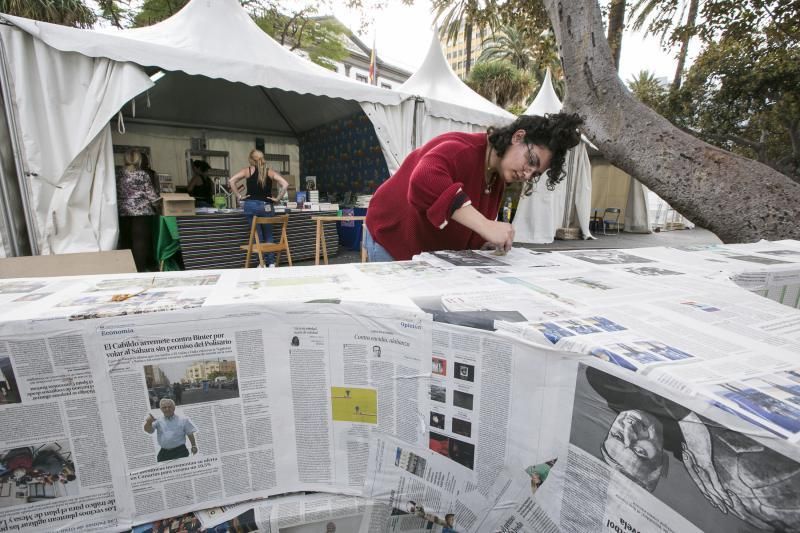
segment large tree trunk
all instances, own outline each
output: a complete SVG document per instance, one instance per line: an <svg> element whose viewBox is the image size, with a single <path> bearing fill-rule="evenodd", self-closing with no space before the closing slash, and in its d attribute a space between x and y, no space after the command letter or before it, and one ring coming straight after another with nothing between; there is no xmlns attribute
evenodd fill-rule
<svg viewBox="0 0 800 533"><path fill-rule="evenodd" d="M624 86L616 72L608 43L604 37L600 8L595 0L544 0L545 5L556 34L568 89L564 110L578 113L585 119L585 132L609 161L643 183L695 223L712 231L725 242L751 242L761 239L800 239L800 184L767 166L735 155L701 141L679 130L658 114L636 100Z"/></svg>

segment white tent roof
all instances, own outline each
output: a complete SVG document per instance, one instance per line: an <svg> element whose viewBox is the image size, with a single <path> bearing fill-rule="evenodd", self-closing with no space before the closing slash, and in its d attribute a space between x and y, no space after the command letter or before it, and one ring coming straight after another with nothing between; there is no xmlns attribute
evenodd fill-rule
<svg viewBox="0 0 800 533"><path fill-rule="evenodd" d="M168 19L148 27L124 30L82 30L5 15L8 21L60 51L77 52L90 57L104 57L118 61L128 61L144 66L155 66L170 71L178 71L257 86L314 95L393 105L400 103L407 95L357 82L337 75L294 54L273 40L255 24L236 0L193 0L177 13Z"/></svg>
<svg viewBox="0 0 800 533"><path fill-rule="evenodd" d="M404 83L399 87L399 91L422 97L426 100L426 107L430 115L486 126L507 122L514 119L514 115L497 106L474 91L458 78L447 62L438 39L434 32L428 52L420 68Z"/></svg>
<svg viewBox="0 0 800 533"><path fill-rule="evenodd" d="M589 231L589 214L591 202L591 167L586 147L587 139L582 136L583 142L568 152L565 163L566 179L552 191L546 189L541 182L532 196L521 196L513 223L515 230L515 242L532 243L552 243L558 229L568 227L572 220L571 214L574 208L579 226L584 239L593 238ZM550 70L548 69L541 87L533 101L525 111L525 115L542 115L560 113L562 104L553 87Z"/></svg>
<svg viewBox="0 0 800 533"><path fill-rule="evenodd" d="M559 99L553 87L549 67L546 72L545 78L539 91L533 101L523 114L528 115L543 115L548 113L552 114L559 113L562 108L562 103Z"/></svg>

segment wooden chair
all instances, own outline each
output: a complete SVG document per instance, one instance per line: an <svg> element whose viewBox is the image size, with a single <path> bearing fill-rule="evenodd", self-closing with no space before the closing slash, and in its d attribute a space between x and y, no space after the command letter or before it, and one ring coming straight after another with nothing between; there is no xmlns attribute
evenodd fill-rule
<svg viewBox="0 0 800 533"><path fill-rule="evenodd" d="M249 268L251 256L254 250L259 256L259 266L264 267L265 263L263 254L268 253L276 253L276 259L275 264L277 268L280 262L281 254L285 249L288 264L292 267L292 262L287 235L287 228L289 215L283 215L271 217L254 217L251 225L251 229L248 244L240 246L241 250L246 250L245 268ZM257 224L281 224L281 234L279 243L261 243L258 235L257 228ZM273 230L273 239L275 234Z"/></svg>
<svg viewBox="0 0 800 533"><path fill-rule="evenodd" d="M321 248L325 265L328 265L328 257L323 225L324 222L359 221L362 221L361 257L362 263L367 261L367 255L365 245L365 237L366 227L364 223L366 216L355 216L344 215L340 216L312 216L311 218L316 221L315 259L315 265L319 265L320 253Z"/></svg>

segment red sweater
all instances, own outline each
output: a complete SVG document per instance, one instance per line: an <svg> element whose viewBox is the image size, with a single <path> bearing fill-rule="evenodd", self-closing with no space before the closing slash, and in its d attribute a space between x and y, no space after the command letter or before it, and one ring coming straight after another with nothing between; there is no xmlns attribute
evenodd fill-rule
<svg viewBox="0 0 800 533"><path fill-rule="evenodd" d="M407 156L398 170L378 188L369 205L366 223L373 238L396 260L408 260L414 255L425 251L478 249L486 242L481 236L466 227L450 219L452 203L459 191L463 190L474 208L490 220L496 219L505 185L501 179L497 180L489 194L484 194L487 139L485 132L475 134L452 132L436 137Z"/></svg>

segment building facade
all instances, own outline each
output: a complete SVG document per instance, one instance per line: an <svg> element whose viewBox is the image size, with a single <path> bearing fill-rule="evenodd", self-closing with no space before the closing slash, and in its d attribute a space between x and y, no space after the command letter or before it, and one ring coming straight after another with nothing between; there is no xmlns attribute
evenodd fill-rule
<svg viewBox="0 0 800 533"><path fill-rule="evenodd" d="M348 34L344 40L344 44L348 52L348 57L336 64L338 74L362 83L369 83L369 70L371 59L372 48L348 30ZM387 89L395 89L411 76L411 72L386 62L377 56L377 86ZM307 54L297 48L294 52L307 58ZM335 17L318 17L318 19L335 19Z"/></svg>
<svg viewBox="0 0 800 533"><path fill-rule="evenodd" d="M438 36L447 61L453 70L462 80L466 78L467 70L466 37L465 28L462 26L455 41L447 42L446 37ZM474 66L483 49L483 41L489 37L489 32L488 28L481 28L473 27L472 31L471 52L470 65Z"/></svg>

